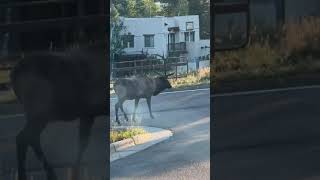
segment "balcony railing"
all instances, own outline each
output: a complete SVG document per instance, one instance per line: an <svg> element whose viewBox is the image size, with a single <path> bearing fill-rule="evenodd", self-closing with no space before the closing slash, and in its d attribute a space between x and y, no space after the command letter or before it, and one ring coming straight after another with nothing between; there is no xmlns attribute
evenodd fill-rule
<svg viewBox="0 0 320 180"><path fill-rule="evenodd" d="M173 52L177 51L184 52L188 51L186 49L186 44L185 42L182 42L178 43L170 43L168 44L168 48L169 52Z"/></svg>

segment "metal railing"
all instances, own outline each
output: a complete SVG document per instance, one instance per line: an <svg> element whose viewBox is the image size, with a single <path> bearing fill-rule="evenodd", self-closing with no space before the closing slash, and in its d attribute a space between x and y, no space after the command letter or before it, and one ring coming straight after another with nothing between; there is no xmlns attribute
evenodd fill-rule
<svg viewBox="0 0 320 180"><path fill-rule="evenodd" d="M175 73L175 78L179 77L178 71L178 67L181 66L187 66L187 72L189 68L188 65L188 60L184 57L169 57L171 58L161 59L157 59L155 58L135 60L129 61L113 62L112 65L112 73L113 77L119 77L135 75L140 74L157 73L158 75L160 71L161 74L167 75L170 70L170 72L174 71Z"/></svg>
<svg viewBox="0 0 320 180"><path fill-rule="evenodd" d="M170 43L168 44L168 48L169 52L176 51L187 51L186 46L186 42L181 42L179 43Z"/></svg>

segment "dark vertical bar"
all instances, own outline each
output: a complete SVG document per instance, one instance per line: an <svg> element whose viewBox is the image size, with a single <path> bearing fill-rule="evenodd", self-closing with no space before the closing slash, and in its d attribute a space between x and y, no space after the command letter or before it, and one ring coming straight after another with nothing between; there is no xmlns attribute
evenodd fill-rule
<svg viewBox="0 0 320 180"><path fill-rule="evenodd" d="M169 32L168 35L167 42L168 40L167 44L168 43L167 47L168 45L167 49L168 53L167 51L167 56L168 58L170 54L169 41Z"/></svg>
<svg viewBox="0 0 320 180"><path fill-rule="evenodd" d="M61 33L62 44L62 48L66 48L67 44L67 30L65 29L63 29ZM61 5L61 13L62 17L65 17L66 15L66 4L62 4L64 5Z"/></svg>
<svg viewBox="0 0 320 180"><path fill-rule="evenodd" d="M248 43L249 42L250 28L250 0L247 0L247 4L237 4L230 6L221 5L218 9L214 10L216 5L215 3L219 0L215 0L213 4L211 4L210 14L211 20L210 28L211 36L210 47L211 45L210 53L211 51L211 58L210 62L211 68L214 68L214 62L216 53L218 50L222 51L233 50L245 47ZM246 13L247 23L247 34L246 32L247 37L246 42L239 46L227 48L219 49L215 46L215 23L216 13L227 14L234 12L242 12ZM215 179L213 174L215 174L214 167L214 163L215 159L213 158L215 154L216 150L211 140L215 140L215 134L214 134L216 126L215 119L213 118L210 122L210 145L211 153L212 151L214 155L210 154L210 168L212 173L210 173L210 179ZM216 82L214 79L210 79L210 96L211 102L214 102L212 98L213 98L214 92L213 84L211 83ZM210 103L210 112L213 113L214 109L213 110L214 105ZM211 69L211 73L213 72Z"/></svg>
<svg viewBox="0 0 320 180"><path fill-rule="evenodd" d="M78 0L77 3L77 15L80 16L84 16L85 14L85 0ZM83 42L85 37L84 31L84 27L80 24L78 24L78 40L79 42Z"/></svg>
<svg viewBox="0 0 320 180"><path fill-rule="evenodd" d="M149 70L148 74L150 74L152 72L153 64L152 66L153 62L153 60L154 59L150 58L149 66Z"/></svg>
<svg viewBox="0 0 320 180"><path fill-rule="evenodd" d="M167 74L166 72L167 66L166 67L168 57L164 59L164 73L165 77Z"/></svg>
<svg viewBox="0 0 320 180"><path fill-rule="evenodd" d="M3 32L3 38L1 42L1 47L2 53L4 56L8 55L9 49L9 45L10 33L8 32ZM8 7L3 9L4 15L3 13L4 18L4 22L7 23L11 23L11 20L12 8Z"/></svg>
<svg viewBox="0 0 320 180"><path fill-rule="evenodd" d="M137 70L136 67L137 69L136 64L136 60L134 60L134 71L136 76L137 72Z"/></svg>
<svg viewBox="0 0 320 180"><path fill-rule="evenodd" d="M100 12L98 13L102 14L106 14L106 9L107 7L106 2L108 2L104 0L100 0L99 3Z"/></svg>
<svg viewBox="0 0 320 180"><path fill-rule="evenodd" d="M210 49L211 59L210 63L211 67L209 68L214 68L215 47L215 20L216 16L214 12L214 4L215 0L209 2L211 3L210 6L210 35L211 33L210 40ZM213 114L211 114L212 119L210 119L210 140L209 138L210 146L210 152L214 152L212 153L210 153L210 179L215 179L213 175L215 173L214 170L214 165L213 161L215 161L215 159L213 158L215 154L215 149L213 141L211 140L215 138L215 137L213 133L215 129L215 120ZM214 81L211 77L210 80L210 113L214 113L212 101L214 103L213 98L214 91L213 84ZM210 72L213 73L213 69L210 69ZM212 77L213 77L211 74L209 75Z"/></svg>
<svg viewBox="0 0 320 180"><path fill-rule="evenodd" d="M282 26L285 22L285 0L276 0L274 1L276 13L276 20L277 26Z"/></svg>
<svg viewBox="0 0 320 180"><path fill-rule="evenodd" d="M176 76L176 81L178 77L177 68L178 70L178 59L177 57L175 62L176 70L176 74L175 72Z"/></svg>
<svg viewBox="0 0 320 180"><path fill-rule="evenodd" d="M8 52L9 54L14 53L20 50L21 48L21 43L22 45L21 38L21 33L17 32L6 32L8 35L8 42L7 46L8 48ZM10 23L18 21L20 18L20 16L22 8L11 8L11 10L9 14L7 14L11 17L8 17L7 22L8 23Z"/></svg>
<svg viewBox="0 0 320 180"><path fill-rule="evenodd" d="M189 72L189 64L187 59L187 75Z"/></svg>

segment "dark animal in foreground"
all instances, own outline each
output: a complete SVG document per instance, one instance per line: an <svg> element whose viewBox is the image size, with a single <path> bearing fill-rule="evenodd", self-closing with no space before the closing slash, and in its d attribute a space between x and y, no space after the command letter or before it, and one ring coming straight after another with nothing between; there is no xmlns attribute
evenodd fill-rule
<svg viewBox="0 0 320 180"><path fill-rule="evenodd" d="M77 154L76 165L74 169L74 178L78 179L79 168L82 155L88 144L91 128L94 122L95 117L109 113L106 107L107 62L104 45L99 44L65 53L36 53L25 56L14 68L11 73L11 80L14 91L18 99L24 107L26 122L24 127L16 137L18 168L18 180L26 180L26 171L25 166L28 147L31 147L37 157L43 164L48 180L56 180L57 178L53 168L47 160L40 143L40 134L49 123L56 121L72 121L80 117L79 140L79 151Z"/></svg>
<svg viewBox="0 0 320 180"><path fill-rule="evenodd" d="M118 118L118 112L119 106L128 122L128 118L123 108L123 103L127 100L135 100L135 105L134 109L133 118L131 119L135 120L135 117L136 111L140 98L146 98L149 110L150 115L151 119L155 117L152 115L151 106L151 97L157 95L161 92L165 90L165 89L172 88L167 78L172 74L168 75L154 78L144 77L137 77L125 78L117 79L114 84L114 89L116 94L118 98L118 102L115 105L116 120L119 125L121 123L120 122Z"/></svg>

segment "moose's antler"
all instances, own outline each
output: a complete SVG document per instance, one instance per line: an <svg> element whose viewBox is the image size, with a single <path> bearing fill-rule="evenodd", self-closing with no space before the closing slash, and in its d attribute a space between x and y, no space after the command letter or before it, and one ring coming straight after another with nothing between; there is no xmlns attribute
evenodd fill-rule
<svg viewBox="0 0 320 180"><path fill-rule="evenodd" d="M167 77L174 75L174 73L171 73L166 75L164 76Z"/></svg>

